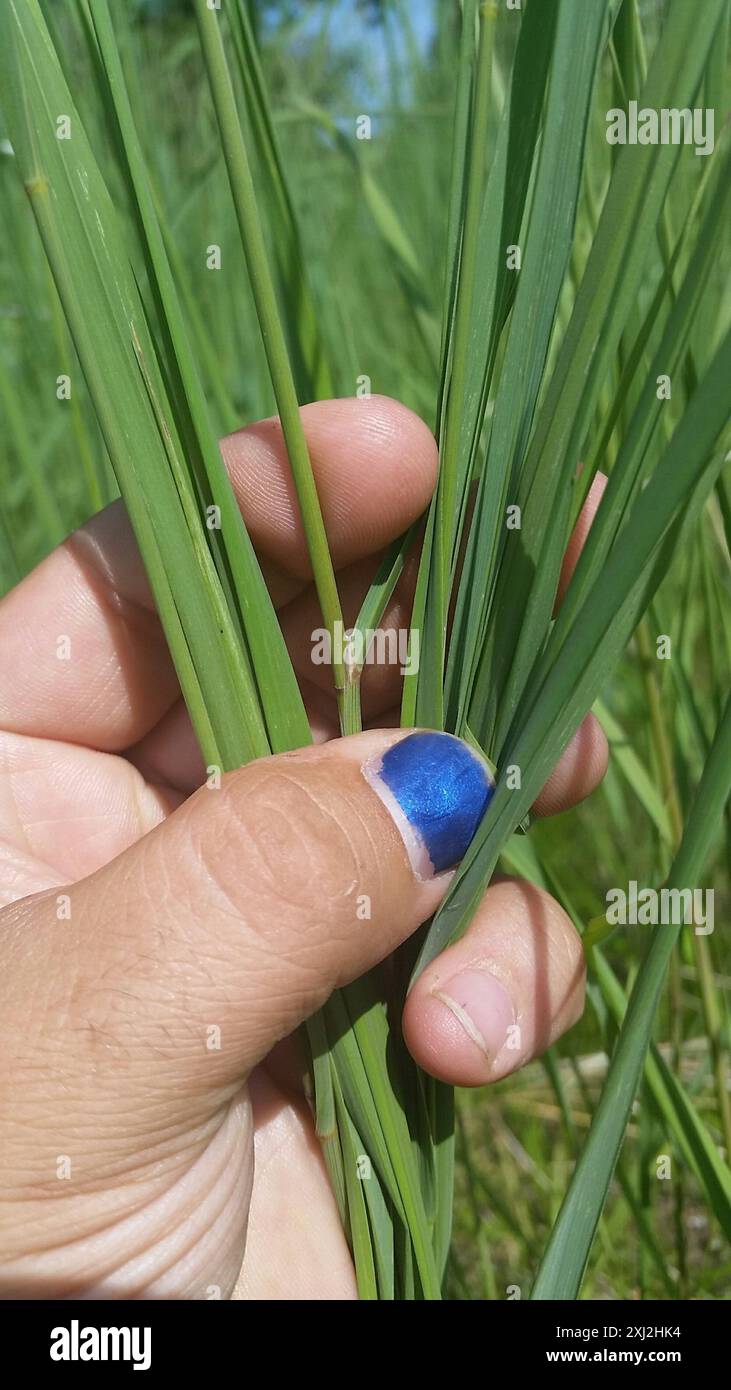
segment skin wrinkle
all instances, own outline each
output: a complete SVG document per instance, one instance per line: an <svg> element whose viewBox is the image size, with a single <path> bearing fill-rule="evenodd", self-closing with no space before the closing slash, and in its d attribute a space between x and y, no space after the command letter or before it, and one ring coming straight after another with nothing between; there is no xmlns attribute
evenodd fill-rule
<svg viewBox="0 0 731 1390"><path fill-rule="evenodd" d="M200 930L198 902L206 905L208 919L211 915L211 895L214 891L220 899L215 908L215 917L229 916L241 931L249 935L251 948L256 948L258 944L254 933L240 916L238 904L232 902L218 879L208 878L209 864L201 852L190 824L183 829L183 843L180 848L180 859L189 878L184 880L182 875L167 879L167 895L180 909L175 915L177 919L196 924L196 930ZM190 988L202 965L211 965L211 970L205 977L214 995L220 991L221 967L230 973L232 963L230 952L223 948L219 932L214 935L212 943L218 950L203 954L201 941L197 936L194 945L184 930L175 937L160 933L160 957L165 959L167 968L174 967ZM158 869L156 846L152 839L148 843L148 856L155 855L155 860L148 872L151 883L155 884L157 874L167 877L167 865L163 859ZM171 956L171 948L176 940L181 953L177 960ZM159 893L152 894L146 894L152 903L158 900ZM197 995L199 988L197 984L190 992ZM168 997L175 999L178 995L171 990ZM140 911L146 911L143 900ZM206 875L205 881L201 881L202 872Z"/></svg>
<svg viewBox="0 0 731 1390"><path fill-rule="evenodd" d="M110 1165L96 1175L93 1182L82 1183L75 1174L75 1191L59 1195L57 1180L48 1180L45 1186L39 1179L27 1180L25 1186L19 1183L14 1189L13 1202L30 1209L20 1215L28 1217L28 1231L17 1233L23 1255L57 1249L55 1230L63 1231L70 1227L77 1232L76 1240L108 1232L117 1224L121 1212L133 1215L147 1206L170 1180L176 1181L186 1165L176 1162L159 1162L154 1172L148 1173L149 1163L140 1175L133 1174L127 1182L115 1184L121 1170ZM203 1151L202 1147L197 1155L194 1150L190 1163ZM123 1176L129 1176L129 1167L122 1169ZM9 1254L6 1234L4 1255ZM18 1219L14 1215L10 1233ZM72 1162L78 1158L72 1150Z"/></svg>
<svg viewBox="0 0 731 1390"><path fill-rule="evenodd" d="M370 819L362 813L360 819L360 832L369 847L369 859L371 864L375 866L377 894L371 893L371 907L375 896L380 903L386 896L385 880L383 862L379 852L379 848L375 833L371 826ZM403 855L406 859L405 849Z"/></svg>
<svg viewBox="0 0 731 1390"><path fill-rule="evenodd" d="M65 1287L72 1278L77 1288L89 1287L90 1276L98 1280L108 1276L109 1270L103 1271L104 1263L120 1273L119 1246L132 1235L132 1243L124 1263L130 1264L139 1252L151 1249L177 1235L188 1225L200 1202L196 1187L205 1191L204 1200L226 1202L226 1178L233 1174L236 1182L236 1161L238 1157L245 1176L254 1169L251 1154L251 1119L248 1104L242 1103L237 1114L233 1103L222 1116L213 1133L206 1137L205 1144L178 1173L171 1187L156 1185L158 1190L147 1193L139 1204L130 1208L130 1194L123 1189L119 1195L119 1208L126 1212L120 1223L116 1209L108 1223L104 1222L61 1246L50 1245L43 1250L50 1265L61 1264ZM190 1189L178 1214L179 1219L171 1234L169 1228L169 1209L175 1208L180 1188ZM94 1272L95 1244L111 1235L114 1239L95 1258L102 1263L102 1271ZM110 1194L108 1189L101 1193L100 1218L106 1217ZM68 1269L69 1255L79 1263L76 1273ZM156 1242L156 1228L163 1232L161 1240ZM34 1266L38 1261L38 1251L33 1252ZM230 1137L231 1144L215 1141L221 1137L223 1141ZM22 1255L15 1263L21 1266L24 1262ZM242 1131L247 1142L241 1143ZM42 1272L34 1268L35 1277ZM166 1184L170 1176L163 1174Z"/></svg>
<svg viewBox="0 0 731 1390"><path fill-rule="evenodd" d="M85 689L84 698L89 714L93 715L105 709L105 697L112 692L123 669L123 664L117 651L111 650L103 665L98 669L90 689ZM127 712L128 704L121 692L110 706L110 722L115 722L120 712Z"/></svg>
<svg viewBox="0 0 731 1390"><path fill-rule="evenodd" d="M246 1209L245 1202L253 1180L253 1154L250 1107L240 1102L239 1109L243 1114L243 1121L237 1125L230 1124L231 1118L238 1119L233 1102L205 1154L199 1155L187 1170L176 1180L177 1187L190 1178L197 1163L208 1164L210 1171L206 1174L205 1191L202 1204L205 1210L199 1214L199 1204L189 1204L171 1232L165 1225L164 1233L151 1248L147 1246L148 1235L142 1230L143 1250L134 1252L124 1265L114 1270L115 1283L131 1280L142 1253L142 1265L154 1265L154 1257L165 1259L166 1247L170 1252L166 1263L156 1270L152 1279L148 1273L139 1288L149 1293L162 1276L181 1264L188 1255L208 1239L211 1229L230 1205L233 1197L242 1209L244 1230ZM217 1146L223 1151L217 1169L210 1162L210 1155L216 1148L215 1140L220 1136L225 1140L230 1129L235 1131L228 1146L223 1142ZM163 1195L163 1207L175 1205L175 1188ZM206 1221L203 1230L196 1229L195 1215ZM149 1215L149 1207L161 1201L156 1196L147 1206Z"/></svg>
<svg viewBox="0 0 731 1390"><path fill-rule="evenodd" d="M125 1126L125 1136L149 1133L149 1115L156 1119L154 1140L146 1146L144 1160L139 1166L139 1172L155 1169L170 1157L177 1161L180 1153L180 1139L184 1138L193 1151L199 1142L207 1142L217 1126L207 1119L192 1128L173 1113L166 1119L165 1105L167 1097L158 1091L132 1105L120 1106L118 1097L102 1095L95 1099L98 1106L97 1117L108 1117ZM93 1141L90 1152L94 1154L101 1147L97 1120L87 1118L85 1109L89 1097L77 1086L73 1091L70 1085L60 1082L64 1090L64 1103L59 1115L52 1107L39 1118L40 1128L52 1139L60 1117L66 1130L81 1138L88 1137ZM23 1131L29 1117L36 1121L35 1097L25 1103L27 1116L20 1099L16 1105L12 1124L17 1123L19 1144L24 1145ZM106 1170L107 1176L128 1170L120 1168L119 1161L110 1157ZM48 1190L58 1196L58 1188L55 1179ZM14 1133L12 1125L8 1128L8 1140L13 1140ZM70 1121L73 1107L79 1110Z"/></svg>
<svg viewBox="0 0 731 1390"><path fill-rule="evenodd" d="M0 841L0 864L4 854L10 862L10 867L2 863L5 897L4 901L0 898L0 910L5 911L17 902L34 895L38 891L49 891L67 886L65 879L54 871L52 867L16 846L10 841ZM19 880L18 884L13 882L8 874L14 874Z"/></svg>
<svg viewBox="0 0 731 1390"><path fill-rule="evenodd" d="M299 952L300 958L297 963L300 976L299 984L301 985L301 974L303 967L308 963L302 958L304 955L304 951ZM151 876L154 882L158 869L156 864ZM97 1025L97 1035L102 1031L101 1026ZM322 999L322 992L321 989L318 993L318 997ZM116 898L116 892L112 895ZM350 884L347 884L348 888L350 888ZM319 811L323 810L320 806ZM299 787L297 783L297 791ZM98 980L97 982L97 989L98 987ZM123 992L117 992L121 994ZM131 994L130 997L134 997ZM150 844L152 844L151 840Z"/></svg>
<svg viewBox="0 0 731 1390"><path fill-rule="evenodd" d="M21 816L15 782L19 775L11 769L4 773L5 782L12 804L14 815L14 833L20 842L20 846L29 856L33 856L33 850L24 824Z"/></svg>
<svg viewBox="0 0 731 1390"><path fill-rule="evenodd" d="M162 631L143 572L132 572L129 577L139 588L139 597L118 584L119 573L126 573L124 550L112 544L113 560L108 564L102 546L110 543L110 521L119 518L129 533L129 524L120 504L114 504L93 521L90 527L79 531L67 543L75 569L74 581L84 595L90 613L85 624L80 624L80 631L104 624L106 642L111 646L101 665L97 662L94 670L95 680L84 684L84 697L90 715L103 712L105 723L111 728L135 721L141 693L141 672L129 657L138 647L154 651L158 664L162 658L166 669L165 680L169 687L169 697L160 712L160 718L180 694L170 659L165 652ZM110 704L104 700L118 683L119 696ZM124 674L129 663L131 680L124 680Z"/></svg>
<svg viewBox="0 0 731 1390"><path fill-rule="evenodd" d="M115 1221L119 1208L135 1211L144 1207L156 1194L161 1184L172 1177L176 1182L195 1163L211 1144L224 1124L227 1112L225 1105L198 1125L179 1121L170 1135L164 1127L155 1141L148 1136L144 1160L130 1173L128 1154L116 1159L103 1149L106 1158L100 1164L96 1145L83 1153L88 1165L94 1163L93 1179L80 1185L78 1173L74 1176L75 1191L59 1194L57 1179L33 1180L26 1200L50 1200L55 1220L55 1203L64 1209L57 1219L61 1225L69 1219L68 1208L78 1205L83 1209L88 1194L100 1199L96 1206L104 1212L109 1208ZM115 1180L124 1175L129 1181L114 1189L107 1185ZM232 1102L241 1087L238 1082L230 1090L227 1105ZM78 1159L78 1155L71 1145L66 1150ZM98 1142L100 1137L97 1129L91 1135Z"/></svg>
<svg viewBox="0 0 731 1390"><path fill-rule="evenodd" d="M45 824L41 818L34 820L29 809L45 795L59 800L59 822L79 828L84 818L75 808L69 817L68 807L76 796L81 806L84 799L95 806L88 818L98 822L97 836L103 853L94 853L92 836L87 831L74 837L84 848L81 862L77 862L76 873L70 880L67 874L57 880L61 885L76 881L107 861L110 844L118 851L134 843L165 818L170 797L163 789L146 786L138 770L115 754L94 753L77 745L69 746L54 740L28 739L8 733L0 735L0 777L7 796L12 799L15 828L10 844L20 848L49 870L56 873L57 865L33 840L29 830ZM63 837L54 838L46 844L59 853ZM22 797L16 792L16 782L22 786ZM6 805L2 819L7 820L8 810Z"/></svg>
<svg viewBox="0 0 731 1390"><path fill-rule="evenodd" d="M576 960L577 952L574 948L570 954L566 951L566 938L562 930L561 922L552 923L552 931L546 927L536 928L532 936L521 935L514 941L515 961L520 972L529 977L533 974L536 962L536 955L544 953L550 944L551 960L554 965L558 964L560 954L564 953L572 965ZM558 950L555 926L558 925ZM540 944L536 937L540 937Z"/></svg>
<svg viewBox="0 0 731 1390"><path fill-rule="evenodd" d="M307 1136L301 1117L297 1111L293 1109L294 1121L294 1129L290 1120L290 1112L286 1115L284 1123L279 1123L281 1116L277 1116L274 1120L269 1120L262 1128L269 1130L266 1157L262 1159L257 1153L256 1160L257 1174L262 1176L275 1164L280 1161L286 1151L296 1147L299 1140ZM273 1130L277 1136L272 1144L271 1135Z"/></svg>
<svg viewBox="0 0 731 1390"><path fill-rule="evenodd" d="M181 999L172 989L167 991L166 1009L172 1004L179 1019L186 1019L191 997L202 998L202 992L199 978L205 958L200 951L200 943L196 943L195 953L186 937L179 937L181 953L176 964L170 953L171 941L169 937L163 940L161 952L168 972L175 966L179 978L184 982L185 992ZM271 974L272 958L271 949L263 950L255 932L251 929L246 949L246 958L241 967L249 978L252 974L252 950L263 957L263 964L257 974L264 978ZM141 879L156 884L158 869L152 838L142 849ZM194 1053L200 1046L199 1033L188 1028L183 1030L183 1036L175 1038L175 1064L177 1068L181 1047ZM220 993L220 981L223 971L207 970L207 980L212 998ZM194 919L196 903L188 901L187 894L181 902L181 917ZM211 956L230 976L231 966L231 955L225 951L220 955ZM110 1006L110 1012L120 997L127 997L137 1002L144 1000L138 991L125 992L118 990ZM135 948L133 977L146 974L138 969L137 962L144 962L146 955ZM121 970L118 961L113 961L108 968L118 976L130 972ZM144 996L145 1003L152 1002L157 996L157 986L152 993ZM243 925L235 911L231 914L238 928ZM96 994L100 988L98 976L91 987ZM207 888L203 896L210 908L210 894ZM179 883L176 879L176 900L180 901ZM116 902L117 894L112 884L109 891ZM193 882L199 886L199 875L193 875ZM161 1026L159 1017L155 1025L157 1032ZM144 913L144 899L140 904L140 911ZM147 862L153 855L151 866L147 868ZM162 1055L168 1055L170 1049L166 1048ZM123 939L116 937L117 944ZM247 978L248 986L252 982Z"/></svg>
<svg viewBox="0 0 731 1390"><path fill-rule="evenodd" d="M133 1212L144 1207L162 1185L177 1178L205 1149L210 1141L210 1135L195 1143L188 1139L187 1133L182 1126L178 1138L149 1146L149 1155L135 1170L130 1170L128 1155L114 1160L105 1151L103 1157L95 1147L80 1148L75 1130L72 1135L77 1147L67 1142L66 1150L72 1158L74 1189L71 1193L59 1194L58 1179L37 1177L27 1170L13 1182L13 1200L29 1204L48 1203L52 1221L62 1225L74 1220L75 1207L84 1215L88 1196L101 1199L104 1212L108 1206L110 1212L109 1225L115 1224L120 1210ZM94 1165L93 1178L84 1179L85 1170ZM118 1183L119 1178L127 1178L126 1182ZM181 1137L186 1140L182 1146L179 1141ZM49 1140L58 1138L52 1134Z"/></svg>
<svg viewBox="0 0 731 1390"><path fill-rule="evenodd" d="M283 1016L290 1015L294 1019L295 1000L305 992L310 996L313 1008L322 1003L329 990L320 984L310 986L305 974L315 980L321 974L321 947L319 941L314 944L312 964L306 959L309 951L303 932L301 913L297 910L297 936L287 951L286 974L293 982L280 990L272 989L272 964L281 974L282 966L273 944L262 945L261 933L252 926L247 935L245 970L247 997L251 1000L254 993L253 982L257 976L267 980L267 987L262 1006L265 1016L276 1000L292 1000L291 1006ZM256 897L262 897L268 921L281 917L282 897L280 884L262 888L249 877L246 887L246 901L255 903L253 917L256 917ZM221 841L219 833L215 833L214 882L217 895L222 894L239 931L247 929L247 923L241 921L239 904L231 901L226 887L222 882L218 866L223 860L233 864L233 856L221 855ZM205 849L193 841L195 848L195 869L192 877L197 889L201 886L201 868L206 872L205 892L201 895L210 904L211 864ZM224 815L225 808L220 793L216 793L217 822L223 818L229 831L231 827L231 816ZM262 963L255 976L252 966L252 951L261 958ZM266 780L260 785L265 791L269 781L268 768L263 764L262 769ZM272 913L272 891L276 887L275 911ZM183 857L183 862L189 865L191 856L187 852ZM241 823L237 804L235 806L237 824ZM251 854L247 842L246 857L250 862ZM247 1018L249 1028L253 1019L250 1011ZM243 829L249 838L249 826L244 824ZM251 813L251 797L245 805ZM257 840L253 847L258 850L262 847ZM298 783L293 783L299 793L302 789ZM315 918L312 930L320 923ZM311 914L311 905L308 898L307 906ZM240 833L236 838L240 843L242 837Z"/></svg>
<svg viewBox="0 0 731 1390"><path fill-rule="evenodd" d="M141 994L139 987L146 972L138 967L142 958L135 940L116 935L114 939L114 949L99 961L99 971L91 979L79 966L71 988L67 990L68 1008L67 1030L83 1038L83 1050L89 1050L97 1065L104 1058L112 1070L118 1066L120 1058L130 1061L130 1043L125 1039L130 1013L129 1007L120 1008L120 1000L133 1001L136 1030L140 1024L139 1004L148 1004L156 996L148 990ZM113 883L101 885L102 903L111 897L117 900ZM104 987L108 977L117 982L116 987ZM158 1016L155 1027L158 1033L164 1025ZM126 980L137 985L135 989L123 987ZM80 962L84 954L79 950L77 957ZM107 915L102 912L98 915L103 919Z"/></svg>
<svg viewBox="0 0 731 1390"><path fill-rule="evenodd" d="M317 882L325 905L346 896L344 886L361 872L358 854L343 827L318 797L318 788L305 788L294 778L280 771L276 781L265 771L240 807L233 788L225 808L229 812L227 830L237 845L244 841L246 863L254 868L242 885L235 878L235 864L220 852L220 842L211 826L215 850L209 855L206 843L198 845L198 862L240 916L251 915L243 909L259 896L266 902L268 918L276 916L283 925L296 917L298 937L303 933L302 915L312 920L313 908L311 891L310 844L326 844L336 863L336 885L329 887ZM269 794L269 787L290 786L298 804L290 806L285 797ZM289 826L289 832L272 845L269 839L272 818L276 825ZM240 902L223 881L223 871L231 868L235 887L243 895ZM331 852L334 834L341 851ZM341 855L347 855L349 865L343 866ZM269 812L270 820L263 824L264 812ZM282 847L289 850L289 856L282 856ZM210 831L206 825L206 842Z"/></svg>
<svg viewBox="0 0 731 1390"><path fill-rule="evenodd" d="M295 790L298 795L304 793L305 805L311 807L316 807L317 813L316 823L320 819L324 822L320 835L311 837L325 844L331 843L328 831L332 826L339 850L346 849L352 866L353 876L348 876L348 865L341 862L340 854L334 855L338 864L338 879L342 873L343 885L336 885L329 900L334 903L340 898L351 896L353 883L359 881L360 857L354 839L332 810L327 806L327 798L320 799L318 788L313 785L312 789L304 788L293 777L285 779ZM291 829L295 832L298 821L293 808L291 820ZM269 805L270 810L276 810L277 803L276 798ZM308 821L308 836L312 831L312 822ZM342 810L351 809L345 802Z"/></svg>
<svg viewBox="0 0 731 1390"><path fill-rule="evenodd" d="M302 826L306 821L306 838L314 844L328 847L332 855L332 863L337 865L337 873L324 882L322 873L318 881L318 893L322 900L323 910L329 913L328 909L351 895L353 881L362 881L360 858L348 828L328 808L325 800L320 800L317 786L305 790L293 777L284 779L304 801L306 815L301 818L298 807L285 805L284 817L289 833L286 838L286 844L304 848ZM280 883L276 895L276 902L300 913L303 908L311 914L311 886L301 872L300 863L288 864L285 859L287 870L287 889L284 893ZM276 799L268 804L268 809L277 813ZM343 800L342 811L350 809ZM275 856L280 846L274 846Z"/></svg>
<svg viewBox="0 0 731 1390"><path fill-rule="evenodd" d="M42 1045L47 1023L50 1001L58 992L63 972L73 953L62 959L52 952L50 960L46 959L42 970L29 970L29 958L35 944L31 937L42 930L34 921L43 904L50 904L52 896L55 902L55 889L50 889L20 900L3 912L3 929L7 928L5 918L15 925L16 947L16 968L19 968L24 987L23 1014L18 1027L11 1030L10 1038L22 1037L26 1055ZM13 1001L9 999L5 1011L6 1018L14 1019ZM68 997L66 990L61 988L62 1005L68 1010ZM3 931L3 949L7 953L8 942ZM68 1013L61 1014L62 1021L68 1024ZM30 1003L27 997L29 987L32 991ZM24 918L28 926L23 927Z"/></svg>
<svg viewBox="0 0 731 1390"><path fill-rule="evenodd" d="M202 1292L203 1287L210 1288L209 1280L201 1276L200 1268L201 1258L211 1258L206 1253L214 1251L221 1270L221 1276L217 1284L228 1298L233 1289L240 1266L240 1241L245 1238L250 1197L250 1184L245 1193L235 1189L229 1196L226 1203L195 1244L175 1260L166 1270L156 1273L155 1278L144 1287L144 1298L164 1298L193 1299ZM189 1283L182 1283L187 1267L191 1267ZM232 1219L231 1207L240 1214L238 1222Z"/></svg>
<svg viewBox="0 0 731 1390"><path fill-rule="evenodd" d="M84 629L89 626L95 609L103 608L103 592L98 584L92 588L85 580L83 570L77 558L73 553L74 547L85 547L88 555L91 544L91 529L76 534L54 557L57 567L65 569L66 573L58 573L58 583L64 594L64 626L73 629L72 638L78 633L82 642ZM50 667L47 660L48 652L45 647L37 653L40 659L37 665L39 676L48 678L49 688L58 679L58 670ZM33 650L34 626L28 623L22 630L23 644ZM150 623L157 624L157 619L148 611L146 620L149 628ZM83 690L88 693L92 686L87 682ZM132 619L132 605L128 614Z"/></svg>
<svg viewBox="0 0 731 1390"><path fill-rule="evenodd" d="M253 1158L250 1131L245 1145L239 1141L232 1145L219 1172L207 1174L206 1190L201 1204L182 1213L172 1231L168 1229L155 1245L145 1247L141 1262L138 1255L114 1273L114 1283L117 1287L121 1280L132 1280L135 1264L141 1263L144 1274L141 1290L148 1296L161 1296L169 1275L181 1272L186 1265L200 1263L201 1251L213 1247L220 1263L226 1235L239 1251L245 1235L250 1194L253 1181ZM230 1268L221 1280L228 1292L233 1286L240 1262L240 1254L235 1261L232 1251L229 1256ZM192 1274L193 1288L200 1288L201 1273L194 1268ZM216 1227L225 1225L226 1230L218 1239ZM183 1296L176 1281L176 1297ZM157 1269L150 1269L157 1261Z"/></svg>
<svg viewBox="0 0 731 1390"><path fill-rule="evenodd" d="M136 632L152 636L160 632L159 621L154 613L122 595L119 590L110 591L108 578L95 571L102 584L90 589L85 582L80 564L69 547L68 556L73 571L66 591L65 610L66 626L72 629L72 649L75 641L73 628L81 632L88 623L89 611L96 608L109 618L115 645L106 656L102 665L95 666L93 678L85 682L83 692L85 707L91 715L103 708L103 695L112 688L123 666L117 644L121 637L125 648L133 643ZM114 715L119 710L129 711L129 701L123 691L113 710ZM41 652L40 670L44 669L42 658L47 654ZM94 547L87 547L87 556L94 551ZM75 677L75 668L69 668L69 674ZM51 671L47 671L50 691Z"/></svg>
<svg viewBox="0 0 731 1390"><path fill-rule="evenodd" d="M183 840L178 858L184 872L174 885L173 892L177 899L183 876L189 884L187 903L194 911L198 900L209 901L211 892L222 902L225 911L234 919L243 923L246 919L240 901L236 901L222 880L221 872L224 862L230 857L223 851L230 839L235 839L231 834L231 824L234 814L230 786L225 777L218 791L198 791L192 800L207 796L213 798L207 820L203 821L191 815L182 822ZM246 833L246 826L242 825L242 839ZM221 911L217 902L216 910Z"/></svg>
<svg viewBox="0 0 731 1390"><path fill-rule="evenodd" d="M278 778L264 775L260 784L261 800L261 809L273 812L276 817L282 812L282 799L277 789L279 785L291 787L296 804L291 807L284 801L284 814L290 816L289 827L294 833L291 840L287 835L286 841L299 849L303 840L302 825L306 824L306 839L317 844L330 845L330 830L336 831L339 847L346 849L355 869L359 866L357 852L333 811L327 806L327 797L321 798L319 789L314 783L310 788L294 775L286 772ZM271 872L271 886L277 883L281 863L279 857L279 845L275 845L275 861L270 865L268 855L263 855ZM338 875L340 872L340 855L332 855L338 861ZM293 904L299 910L301 903L296 899ZM305 814L301 815L300 801L303 805ZM275 794L269 795L273 786Z"/></svg>
<svg viewBox="0 0 731 1390"><path fill-rule="evenodd" d="M192 1017L199 1017L201 1010L192 1006L194 1001L204 1005L210 991L212 1009L219 1009L226 1004L226 994L221 998L221 978L230 978L232 965L230 955L221 949L204 951L200 942L194 949L184 933L176 940L180 950L175 955L170 952L175 939L167 940L165 946L165 972L169 982L163 995L153 980L153 989L143 996L138 993L136 997L144 1003L164 1007L183 1028L180 1034L165 1027L165 1035L175 1044L175 1055L178 1060L182 1048L194 1055L201 1049L200 1025L191 1023ZM137 959L143 963L148 959L155 961L155 957L138 952ZM155 1014L155 1028L160 1029L159 1014ZM175 980L180 980L182 991L175 986ZM170 1055L170 1048L166 1048L161 1056ZM220 946L214 937L211 945ZM231 991L230 983L227 992Z"/></svg>
<svg viewBox="0 0 731 1390"><path fill-rule="evenodd" d="M315 952L312 967L313 975L321 972L321 945L318 937L312 948L307 945L307 930L303 923L303 910L313 922L312 930L319 929L320 908L313 921L309 885L303 905L283 893L281 878L281 859L277 858L275 867L279 874L271 873L272 882L263 889L250 877L246 886L247 901L256 903L256 895L263 894L269 923L274 915L281 923L283 907L295 909L297 934L293 943L288 942L286 954L287 975L295 965L299 972L290 988L292 995L301 994L304 987L302 968L310 969L307 957L311 949ZM361 883L367 871L357 861L363 858L356 849L364 824L358 801L354 796L351 807L358 819L359 833L353 834L338 821L334 822L339 838L346 841L349 851L354 858L354 878ZM317 806L318 816L324 813L328 824L323 836L332 854L332 836L329 828L333 821L331 813L317 798L317 789L313 788L307 799L309 808ZM346 884L339 884L327 894L322 894L327 904L352 897L351 880ZM303 818L300 814L295 817L292 835L289 842L300 842ZM344 944L349 941L355 920L354 914L345 924L341 939ZM321 986L311 993L313 1007L324 1000L328 991ZM271 961L268 950L265 956L265 971L274 964L279 974L283 971L281 958ZM331 856L338 866L338 878L345 878L346 872L341 855L336 853ZM265 781L261 782L258 790L266 792L272 780L264 766ZM379 885L383 882L379 856L375 853L372 862L378 866ZM277 798L269 807L279 815L281 798ZM340 981L341 971L337 972L329 983L332 988ZM302 792L301 783L288 779L298 794ZM257 835L253 848L259 853L262 849L261 840ZM252 797L246 801L247 820L252 811ZM375 840L368 828L368 841L375 849ZM251 859L250 838L247 842L247 862ZM269 873L269 858L264 850L265 866ZM315 839L310 826L308 826L308 839ZM221 889L220 876L216 873L216 886ZM272 897L274 897L275 910L272 914ZM271 998L271 983L266 993ZM249 838L248 823L244 828ZM331 942L336 936L332 933ZM284 993L278 997L287 997Z"/></svg>
<svg viewBox="0 0 731 1390"><path fill-rule="evenodd" d="M49 870L46 865L19 851L12 845L0 840L0 866L4 888L0 895L0 911L5 911L17 901L40 889L44 890L63 887L63 878Z"/></svg>

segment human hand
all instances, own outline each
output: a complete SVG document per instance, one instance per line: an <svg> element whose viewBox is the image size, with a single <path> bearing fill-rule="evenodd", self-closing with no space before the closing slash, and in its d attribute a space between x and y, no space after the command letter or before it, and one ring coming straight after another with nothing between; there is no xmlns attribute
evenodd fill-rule
<svg viewBox="0 0 731 1390"><path fill-rule="evenodd" d="M438 907L450 875L416 878L395 821L360 769L405 736L394 725L399 697L398 666L365 667L362 698L369 732L338 740L328 671L311 663L311 634L320 621L279 426L270 420L228 437L221 446L247 523L260 555L310 714L316 747L249 764L210 790L122 504L114 503L51 555L0 604L0 860L3 865L0 922L0 1123L4 1136L0 1228L0 1292L5 1297L199 1298L216 1297L341 1299L356 1296L353 1270L301 1087L293 1032L337 987L365 972L404 941ZM580 1016L585 975L580 941L558 903L524 882L492 883L467 934L429 966L410 993L403 1022L407 1043L417 1062L449 1082L469 1086L499 1079L543 1050ZM302 413L348 623L355 617L381 549L422 513L434 485L437 450L424 424L392 400L319 402ZM587 717L536 804L537 813L555 813L585 797L604 773L607 745L595 719ZM407 627L416 564L408 566L383 625ZM360 921L355 904L364 893L371 899L371 920ZM520 1024L520 1049L503 1047L510 1024Z"/></svg>

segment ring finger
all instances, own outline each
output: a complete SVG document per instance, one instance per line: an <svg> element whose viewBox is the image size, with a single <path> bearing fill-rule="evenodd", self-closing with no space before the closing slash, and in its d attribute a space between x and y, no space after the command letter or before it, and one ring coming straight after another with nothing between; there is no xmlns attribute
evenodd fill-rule
<svg viewBox="0 0 731 1390"><path fill-rule="evenodd" d="M408 995L403 1018L404 1037L414 1058L427 1072L453 1085L476 1086L501 1079L544 1051L582 1015L585 989L585 964L581 940L563 909L548 893L520 879L502 879L491 883L466 934L425 968Z"/></svg>

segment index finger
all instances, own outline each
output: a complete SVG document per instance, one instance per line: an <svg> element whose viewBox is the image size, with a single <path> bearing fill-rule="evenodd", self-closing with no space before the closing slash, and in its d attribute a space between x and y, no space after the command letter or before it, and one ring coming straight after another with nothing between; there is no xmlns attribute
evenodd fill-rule
<svg viewBox="0 0 731 1390"><path fill-rule="evenodd" d="M124 506L116 502L75 533L0 602L0 645L4 658L0 674L0 727L25 735L58 739L117 752L140 740L162 718L179 694L178 683ZM320 402L302 408L302 415L334 562L340 566L384 545L405 530L427 505L436 476L436 446L427 426L401 404L381 397ZM276 422L263 422L222 440L222 449L247 526L265 561L273 559L278 591L272 597L285 601L307 584L309 572L298 508L291 486L283 440Z"/></svg>

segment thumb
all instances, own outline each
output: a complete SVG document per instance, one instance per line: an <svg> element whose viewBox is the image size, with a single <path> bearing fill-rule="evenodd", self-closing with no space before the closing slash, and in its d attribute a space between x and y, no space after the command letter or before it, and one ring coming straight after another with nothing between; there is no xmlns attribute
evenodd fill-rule
<svg viewBox="0 0 731 1390"><path fill-rule="evenodd" d="M452 868L467 848L492 792L491 776L480 758L461 740L439 733L371 732L256 762L223 777L218 788L203 787L162 824L107 866L70 888L68 920L59 921L56 890L16 904L3 915L17 919L1 937L10 953L0 976L0 1046L14 1054L12 1088L26 1106L47 1093L51 1076L85 1119L99 1114L99 1096L106 1097L103 1125L114 1127L114 1113L126 1116L124 1129L111 1135L115 1152L140 1142L129 1122L130 1104L154 1124L156 1100L164 1101L166 1124L189 1123L228 1095L273 1045L324 1003L332 990L365 972L407 938L439 906Z"/></svg>

